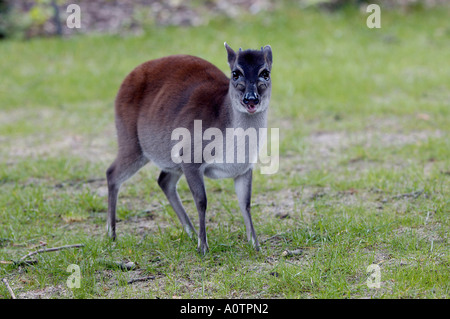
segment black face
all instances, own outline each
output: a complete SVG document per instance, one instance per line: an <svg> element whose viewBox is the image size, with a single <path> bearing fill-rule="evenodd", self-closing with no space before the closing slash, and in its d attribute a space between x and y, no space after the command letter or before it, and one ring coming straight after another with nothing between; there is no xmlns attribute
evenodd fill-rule
<svg viewBox="0 0 450 319"><path fill-rule="evenodd" d="M240 51L234 64L230 66L232 70L231 75L231 83L234 88L242 105L250 113L257 112L258 106L267 94L265 93L271 94L269 89L271 85L270 72L271 62L268 64L267 55L264 51L252 50L247 50L245 51Z"/></svg>

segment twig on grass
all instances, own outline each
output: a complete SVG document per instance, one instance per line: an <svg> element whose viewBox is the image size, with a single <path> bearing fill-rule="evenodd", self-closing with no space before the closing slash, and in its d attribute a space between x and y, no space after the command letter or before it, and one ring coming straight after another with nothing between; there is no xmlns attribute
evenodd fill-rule
<svg viewBox="0 0 450 319"><path fill-rule="evenodd" d="M127 283L129 284L133 284L134 282L138 282L151 280L155 279L155 276L145 276L147 277L142 277L129 280Z"/></svg>
<svg viewBox="0 0 450 319"><path fill-rule="evenodd" d="M430 216L431 213L435 214L436 212L436 210L432 211L428 211L427 214L427 215L425 219L424 223L426 226L429 220Z"/></svg>
<svg viewBox="0 0 450 319"><path fill-rule="evenodd" d="M400 194L392 197L393 199L400 198L404 198L411 197L415 199L419 197L424 191L425 190L419 190L410 193Z"/></svg>
<svg viewBox="0 0 450 319"><path fill-rule="evenodd" d="M12 299L16 299L16 297L6 278L2 278L2 281L6 286L10 294Z"/></svg>
<svg viewBox="0 0 450 319"><path fill-rule="evenodd" d="M285 236L286 235L292 231L290 230L287 231L282 233L276 234L272 236L267 238L260 241L260 243L264 243L271 240L275 238L284 238Z"/></svg>
<svg viewBox="0 0 450 319"><path fill-rule="evenodd" d="M50 252L62 250L62 249L75 248L83 247L85 245L83 244L76 244L72 245L69 245L57 247L41 249L30 253L24 256L19 259L19 262L24 260L26 258L34 255L37 254L45 252Z"/></svg>
<svg viewBox="0 0 450 319"><path fill-rule="evenodd" d="M136 264L133 262L122 262L112 261L101 259L102 260L98 260L101 264L108 268L118 268L122 270L132 270L136 268Z"/></svg>
<svg viewBox="0 0 450 319"><path fill-rule="evenodd" d="M303 249L299 248L301 249L290 250L286 250L282 252L281 256L284 257L288 257L296 255L301 255L303 253Z"/></svg>
<svg viewBox="0 0 450 319"><path fill-rule="evenodd" d="M26 266L33 265L38 263L38 260L24 260L20 261L13 261L14 265L19 266Z"/></svg>
<svg viewBox="0 0 450 319"><path fill-rule="evenodd" d="M13 264L17 266L25 266L32 265L38 263L38 261L36 260L31 260L13 261L5 261L1 260L0 263L1 264Z"/></svg>
<svg viewBox="0 0 450 319"><path fill-rule="evenodd" d="M424 190L420 190L412 192L401 194L393 196L392 196L388 199L389 198L385 198L380 200L382 203L386 203L391 199L410 198L417 199L420 195L424 193Z"/></svg>

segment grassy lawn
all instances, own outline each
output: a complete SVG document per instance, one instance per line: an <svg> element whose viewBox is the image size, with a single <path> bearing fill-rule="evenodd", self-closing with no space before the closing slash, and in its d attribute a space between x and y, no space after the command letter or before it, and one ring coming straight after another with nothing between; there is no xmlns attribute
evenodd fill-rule
<svg viewBox="0 0 450 319"><path fill-rule="evenodd" d="M413 298L448 298L450 294L449 224L450 210L450 43L449 8L405 13L382 11L382 29L367 29L367 14L349 10L331 14L286 7L270 13L244 17L238 20L219 19L206 26L188 28L156 27L139 36L83 36L66 39L37 39L29 41L0 41L0 261L12 261L38 249L81 243L84 247L37 254L27 259L38 261L33 265L0 264L0 277L7 279L18 298ZM258 254L246 243L245 228L231 180L207 180L208 203L207 228L210 251L204 258L196 253L196 245L184 232L175 214L156 182L158 169L148 165L122 187L118 209L118 241L113 243L106 238L107 191L105 173L116 152L113 101L121 81L135 66L147 60L171 54L186 53L204 57L228 73L224 40L234 48L257 48L270 43L274 54L272 102L269 121L271 127L280 128L280 166L277 174L262 176L257 168L254 177L252 215L262 248ZM196 226L198 218L186 181L182 179L179 185L180 196ZM71 263L80 266L81 288L68 288L66 282L70 274L66 269ZM373 264L380 266L380 288L369 288L367 267ZM134 262L136 267L128 271L112 266L114 262ZM6 286L0 284L0 298L11 298ZM153 276L150 280L127 283L134 278ZM298 252L286 256L285 250Z"/></svg>

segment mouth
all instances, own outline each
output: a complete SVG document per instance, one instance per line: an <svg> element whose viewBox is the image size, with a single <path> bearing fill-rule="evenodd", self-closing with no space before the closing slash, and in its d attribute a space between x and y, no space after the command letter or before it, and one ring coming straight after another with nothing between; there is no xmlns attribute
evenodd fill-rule
<svg viewBox="0 0 450 319"><path fill-rule="evenodd" d="M257 105L252 103L247 103L249 104L242 104L247 111L248 113L252 114L256 112L257 110Z"/></svg>

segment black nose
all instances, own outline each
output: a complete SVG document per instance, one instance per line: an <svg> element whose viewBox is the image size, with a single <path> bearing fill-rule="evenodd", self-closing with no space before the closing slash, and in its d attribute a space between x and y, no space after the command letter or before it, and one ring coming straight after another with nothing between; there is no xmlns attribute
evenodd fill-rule
<svg viewBox="0 0 450 319"><path fill-rule="evenodd" d="M258 95L254 94L246 93L244 96L243 100L244 104L251 104L256 105L260 102L259 101Z"/></svg>

